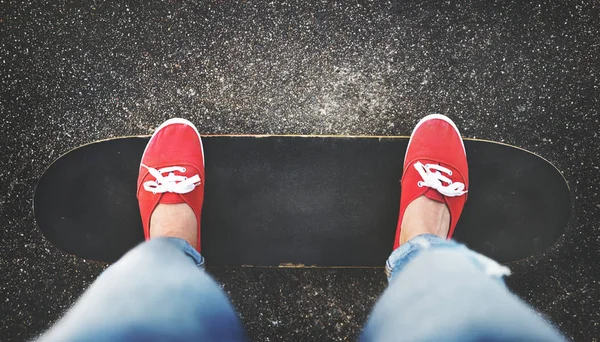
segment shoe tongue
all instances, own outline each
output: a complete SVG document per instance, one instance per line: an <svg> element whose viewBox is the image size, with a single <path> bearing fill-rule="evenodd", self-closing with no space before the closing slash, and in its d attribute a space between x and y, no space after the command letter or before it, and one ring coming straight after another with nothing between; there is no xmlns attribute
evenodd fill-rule
<svg viewBox="0 0 600 342"><path fill-rule="evenodd" d="M438 202L445 203L443 195L441 194L436 190L432 188L429 188L424 194L426 197L430 199Z"/></svg>
<svg viewBox="0 0 600 342"><path fill-rule="evenodd" d="M185 203L181 195L176 193L167 192L163 194L162 194L161 198L159 201L160 204L170 204Z"/></svg>

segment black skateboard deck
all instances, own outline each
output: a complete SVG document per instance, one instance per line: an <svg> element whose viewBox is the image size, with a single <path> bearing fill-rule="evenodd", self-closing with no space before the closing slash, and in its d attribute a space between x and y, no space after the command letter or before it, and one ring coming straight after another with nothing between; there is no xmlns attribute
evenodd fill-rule
<svg viewBox="0 0 600 342"><path fill-rule="evenodd" d="M408 137L247 136L204 136L203 140L206 164L205 197L202 219L202 253L210 266L270 266L365 267L382 266L392 249L398 214L403 157L408 143ZM124 137L92 143L70 151L51 164L40 179L34 198L35 218L45 237L63 251L86 259L113 262L144 239L136 198L136 183L140 160L149 137ZM569 188L560 172L548 161L526 150L495 142L465 139L465 144L470 170L469 197L453 237L473 249L502 262L514 261L542 252L554 243L566 229L571 209Z"/></svg>

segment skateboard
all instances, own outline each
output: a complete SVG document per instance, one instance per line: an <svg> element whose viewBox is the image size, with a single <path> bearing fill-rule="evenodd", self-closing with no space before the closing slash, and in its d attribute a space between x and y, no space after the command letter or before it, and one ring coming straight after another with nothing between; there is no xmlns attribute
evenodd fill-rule
<svg viewBox="0 0 600 342"><path fill-rule="evenodd" d="M250 136L203 136L206 166L205 192L201 236L202 252L209 266L347 267L382 267L391 252L398 216L403 159L410 137L285 136ZM137 136L109 139L84 145L68 152L53 162L41 176L34 195L34 213L37 224L47 240L63 251L85 259L114 262L144 239L136 196L136 184L140 160L150 136ZM570 217L571 201L569 188L561 173L544 158L520 148L491 141L465 139L470 178L469 196L453 237L472 249L504 263L519 260L542 252L552 245L566 229Z"/></svg>

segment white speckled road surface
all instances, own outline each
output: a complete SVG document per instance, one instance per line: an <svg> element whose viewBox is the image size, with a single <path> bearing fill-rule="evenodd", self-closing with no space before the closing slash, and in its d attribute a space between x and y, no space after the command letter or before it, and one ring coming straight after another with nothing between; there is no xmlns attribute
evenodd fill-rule
<svg viewBox="0 0 600 342"><path fill-rule="evenodd" d="M514 274L506 282L516 293L537 308L570 337L581 342L600 337L600 182L600 138L600 4L596 1L436 1L289 1L285 2L168 0L160 1L0 1L1 61L0 146L3 158L0 177L0 341L18 341L36 336L58 318L106 266L66 255L44 240L35 225L31 208L35 184L45 167L61 154L81 144L115 136L147 134L168 117L179 116L193 121L203 134L327 134L408 135L420 116L436 111L454 119L465 136L507 142L543 155L562 170L573 192L573 217L565 235L546 253L511 266ZM251 338L256 341L351 340L358 335L372 305L386 284L381 269L343 270L216 268L208 270L221 282L238 309Z"/></svg>

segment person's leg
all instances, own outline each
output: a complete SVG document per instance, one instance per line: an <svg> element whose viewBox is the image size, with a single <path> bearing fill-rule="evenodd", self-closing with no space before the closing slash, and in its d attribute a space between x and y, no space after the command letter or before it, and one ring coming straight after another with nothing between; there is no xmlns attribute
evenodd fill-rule
<svg viewBox="0 0 600 342"><path fill-rule="evenodd" d="M546 323L541 317L507 289L503 282L502 277L509 274L509 270L490 259L472 251L464 246L434 235L426 234L413 238L392 253L386 265L390 275L390 284L375 306L361 337L363 341L564 341L563 337Z"/></svg>
<svg viewBox="0 0 600 342"><path fill-rule="evenodd" d="M42 336L41 341L240 341L245 340L245 334L241 324L230 302L217 283L200 268L204 261L201 255L184 240L176 238L161 237L152 239L138 246L102 273L65 316L52 329Z"/></svg>
<svg viewBox="0 0 600 342"><path fill-rule="evenodd" d="M41 338L46 341L188 341L236 341L245 340L245 333L234 310L223 291L203 270L204 260L200 253L200 219L204 195L204 159L201 138L196 128L189 121L181 119L171 119L161 125L152 136L143 154L138 179L138 198L145 239L150 240L133 249L101 275L60 322Z"/></svg>
<svg viewBox="0 0 600 342"><path fill-rule="evenodd" d="M448 118L434 115L424 118L413 131L405 159L399 220L393 251L385 265L390 284L375 306L361 337L361 341L560 341L564 338L522 301L508 291L501 278L511 272L494 261L450 240L465 202L468 189L468 171L464 147L457 128Z"/></svg>

